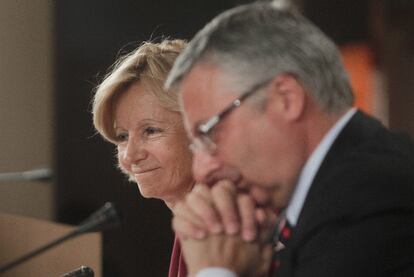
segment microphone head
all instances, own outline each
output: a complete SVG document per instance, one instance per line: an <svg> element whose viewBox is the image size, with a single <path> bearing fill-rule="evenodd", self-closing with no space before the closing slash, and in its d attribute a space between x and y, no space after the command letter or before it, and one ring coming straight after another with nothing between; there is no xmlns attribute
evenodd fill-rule
<svg viewBox="0 0 414 277"><path fill-rule="evenodd" d="M94 277L94 272L90 267L86 266L81 266L81 267L65 274L60 277Z"/></svg>
<svg viewBox="0 0 414 277"><path fill-rule="evenodd" d="M120 218L115 208L113 203L107 202L101 208L96 211L85 220L79 224L78 229L80 233L98 231L102 231L119 226L121 222Z"/></svg>

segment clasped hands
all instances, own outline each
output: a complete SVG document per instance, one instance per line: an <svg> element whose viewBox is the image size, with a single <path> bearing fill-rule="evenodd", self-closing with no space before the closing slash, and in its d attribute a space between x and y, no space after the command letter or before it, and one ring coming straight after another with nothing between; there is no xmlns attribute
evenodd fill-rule
<svg viewBox="0 0 414 277"><path fill-rule="evenodd" d="M270 208L256 207L253 199L246 193L240 193L230 181L223 180L211 187L201 184L196 185L183 201L177 203L173 210L174 215L173 222L173 227L180 240L189 275L193 276L202 269L210 267L220 267L229 269L239 276L264 276L267 272L271 261L272 251L272 245L271 240L274 229L276 218L275 214Z"/></svg>

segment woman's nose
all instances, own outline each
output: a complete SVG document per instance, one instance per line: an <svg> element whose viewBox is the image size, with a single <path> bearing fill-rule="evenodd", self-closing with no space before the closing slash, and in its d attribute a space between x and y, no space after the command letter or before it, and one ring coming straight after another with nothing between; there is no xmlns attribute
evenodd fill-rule
<svg viewBox="0 0 414 277"><path fill-rule="evenodd" d="M125 162L130 164L139 162L140 160L145 159L146 155L146 153L145 149L142 144L139 140L133 137L130 137L124 149L122 149L121 153L120 151L121 157L124 161Z"/></svg>

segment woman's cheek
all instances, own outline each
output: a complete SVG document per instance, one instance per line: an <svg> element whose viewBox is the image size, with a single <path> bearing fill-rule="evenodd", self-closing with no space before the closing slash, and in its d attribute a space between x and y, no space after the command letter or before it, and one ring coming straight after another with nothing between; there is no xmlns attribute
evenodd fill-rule
<svg viewBox="0 0 414 277"><path fill-rule="evenodd" d="M125 162L122 158L123 156L123 152L122 148L118 147L117 151L117 155L118 165L121 170L124 174L129 175L128 172L127 168L128 168Z"/></svg>

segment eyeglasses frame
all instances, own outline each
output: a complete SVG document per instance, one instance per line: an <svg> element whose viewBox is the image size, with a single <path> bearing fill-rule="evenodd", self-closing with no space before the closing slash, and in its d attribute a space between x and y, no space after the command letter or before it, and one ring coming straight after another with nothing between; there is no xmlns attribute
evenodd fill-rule
<svg viewBox="0 0 414 277"><path fill-rule="evenodd" d="M226 108L217 114L211 117L206 121L195 126L195 130L196 135L193 140L189 147L194 152L199 149L203 149L208 150L209 153L214 153L217 147L216 144L210 136L213 129L221 122L233 111L237 108L241 106L244 101L262 88L266 86L272 79L259 83L253 86L239 97L231 102Z"/></svg>

